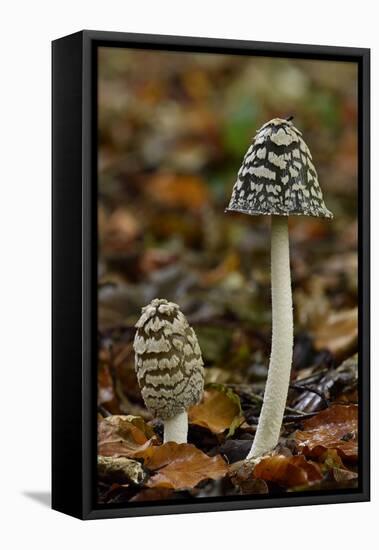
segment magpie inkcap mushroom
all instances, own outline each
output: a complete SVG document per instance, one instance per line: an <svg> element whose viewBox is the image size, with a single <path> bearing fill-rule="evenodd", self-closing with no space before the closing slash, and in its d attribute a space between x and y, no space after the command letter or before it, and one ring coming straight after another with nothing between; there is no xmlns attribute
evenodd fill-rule
<svg viewBox="0 0 379 550"><path fill-rule="evenodd" d="M142 314L136 325L136 331L134 343L136 373L146 407L156 416L162 418L164 425L164 442L173 441L177 443L187 443L188 421L187 409L201 400L204 387L204 372L201 352L195 332L189 325L178 305L165 299L154 299L151 303L142 309Z"/></svg>
<svg viewBox="0 0 379 550"><path fill-rule="evenodd" d="M271 354L263 404L254 441L247 458L252 459L259 457L271 451L278 443L287 397L291 370L293 347L293 316L288 227L288 216L299 215L333 218L332 213L326 208L311 154L299 130L294 125L291 119L275 118L263 125L258 131L243 160L227 211L234 211L252 215L271 215L271 276L272 298L272 339Z"/></svg>
<svg viewBox="0 0 379 550"><path fill-rule="evenodd" d="M325 205L316 170L308 147L303 139L302 134L294 125L291 120L275 118L262 126L257 133L243 160L227 211L235 211L253 215L278 215L282 216L301 215L332 218L332 214Z"/></svg>

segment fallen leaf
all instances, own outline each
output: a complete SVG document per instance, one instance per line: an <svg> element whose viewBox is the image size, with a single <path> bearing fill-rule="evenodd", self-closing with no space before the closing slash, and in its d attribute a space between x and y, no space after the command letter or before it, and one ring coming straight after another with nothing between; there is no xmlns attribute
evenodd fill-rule
<svg viewBox="0 0 379 550"><path fill-rule="evenodd" d="M324 239L328 237L330 233L330 229L328 224L323 223L323 220L319 218L314 218L308 217L301 225L295 220L291 216L289 219L289 223L291 234L291 239L294 239L294 242L305 243L313 242L315 241Z"/></svg>
<svg viewBox="0 0 379 550"><path fill-rule="evenodd" d="M339 483L353 480L358 478L358 474L345 468L333 468L332 473L333 479L337 482Z"/></svg>
<svg viewBox="0 0 379 550"><path fill-rule="evenodd" d="M146 449L157 441L154 431L141 417L114 415L105 418L99 423L98 430L98 454L103 456L124 457L134 457L140 452Z"/></svg>
<svg viewBox="0 0 379 550"><path fill-rule="evenodd" d="M210 195L207 186L203 180L196 176L188 175L158 174L150 179L146 189L153 199L169 207L184 208L196 210L209 202Z"/></svg>
<svg viewBox="0 0 379 550"><path fill-rule="evenodd" d="M320 463L322 463L322 469L328 471L333 469L334 468L343 468L344 466L343 462L341 458L336 449L327 449L323 455L321 455L320 459Z"/></svg>
<svg viewBox="0 0 379 550"><path fill-rule="evenodd" d="M138 456L144 458L144 467L154 473L146 485L151 488L160 488L180 490L193 488L198 485L201 481L208 479L216 480L225 476L227 472L227 465L220 455L210 457L194 446L190 444L178 444L173 442L169 442L159 446L151 447L139 453Z"/></svg>
<svg viewBox="0 0 379 550"><path fill-rule="evenodd" d="M313 462L306 460L304 456L292 456L274 455L262 458L254 468L253 473L253 477L269 481L274 482L287 487L292 487L310 484L323 478L319 465Z"/></svg>
<svg viewBox="0 0 379 550"><path fill-rule="evenodd" d="M238 439L229 439L223 443L220 448L220 451L224 457L225 456L230 464L240 461L246 458L251 448L253 439L246 439L242 440Z"/></svg>
<svg viewBox="0 0 379 550"><path fill-rule="evenodd" d="M337 482L343 482L352 480L358 478L358 474L355 472L348 469L344 464L341 458L336 449L329 449L320 457L319 461L323 464L321 464L321 469L329 473L332 478Z"/></svg>
<svg viewBox="0 0 379 550"><path fill-rule="evenodd" d="M149 274L154 271L162 268L168 266L173 263L177 260L177 255L169 251L163 249L155 248L148 248L143 254L139 262L139 266L143 274L145 275Z"/></svg>
<svg viewBox="0 0 379 550"><path fill-rule="evenodd" d="M98 205L97 219L98 235L98 239L99 243L102 243L107 223L107 216L106 211L104 207L99 200Z"/></svg>
<svg viewBox="0 0 379 550"><path fill-rule="evenodd" d="M244 421L239 397L229 388L220 384L210 384L205 391L203 399L200 404L192 406L188 412L189 418L189 422L209 429L213 433L218 434L223 432L228 429L227 437L233 435L234 430Z"/></svg>
<svg viewBox="0 0 379 550"><path fill-rule="evenodd" d="M99 366L98 373L98 405L103 405L111 412L117 409L117 405L118 406L114 388L113 380L108 366L104 364Z"/></svg>
<svg viewBox="0 0 379 550"><path fill-rule="evenodd" d="M115 504L125 502L127 502L130 498L135 492L135 484L131 482L122 483L122 484L115 482L110 485L111 480L107 479L103 479L99 476L98 504Z"/></svg>
<svg viewBox="0 0 379 550"><path fill-rule="evenodd" d="M240 264L240 260L238 254L235 252L230 252L223 260L218 266L211 270L204 273L202 277L202 281L203 285L208 286L212 286L216 285L226 278L230 274L238 271Z"/></svg>
<svg viewBox="0 0 379 550"><path fill-rule="evenodd" d="M186 247L192 248L200 246L204 238L204 233L201 223L194 223L194 213L177 209L165 210L163 216L161 211L156 208L156 210L150 214L149 221L150 230L158 240L169 240L172 236L174 234L183 241Z"/></svg>
<svg viewBox="0 0 379 550"><path fill-rule="evenodd" d="M298 399L293 400L291 406L303 412L316 412L325 407L322 395L332 402L339 402L344 399L345 403L349 400L342 397L346 392L354 391L357 387L358 381L358 355L356 354L347 359L337 368L329 368L313 388L320 393L318 395L311 391L306 391L299 393ZM310 372L306 368L304 376L306 377L312 374L314 368L313 366Z"/></svg>
<svg viewBox="0 0 379 550"><path fill-rule="evenodd" d="M139 222L131 212L123 208L119 208L113 212L105 226L104 235L102 245L104 255L110 255L126 251L139 235L141 230Z"/></svg>
<svg viewBox="0 0 379 550"><path fill-rule="evenodd" d="M245 460L236 463L229 467L229 476L231 481L241 494L266 494L269 492L267 484L264 479L258 479L253 477L253 469L251 463Z"/></svg>
<svg viewBox="0 0 379 550"><path fill-rule="evenodd" d="M304 421L303 426L303 430L296 431L295 438L298 450L306 456L319 457L328 449L336 449L339 455L344 459L352 461L356 461L358 457L358 443L357 439L358 421L358 406L352 404L348 405L333 405L327 409L323 410L312 418Z"/></svg>
<svg viewBox="0 0 379 550"><path fill-rule="evenodd" d="M316 350L327 349L339 360L343 360L356 351L358 339L358 308L339 312L333 312L324 322L320 322L317 329L313 330L314 343Z"/></svg>
<svg viewBox="0 0 379 550"><path fill-rule="evenodd" d="M170 489L160 488L146 488L143 489L130 499L130 502L138 502L153 501L168 500L172 498L175 494L174 490Z"/></svg>
<svg viewBox="0 0 379 550"><path fill-rule="evenodd" d="M141 484L147 476L139 462L123 457L98 456L98 472L99 478L108 482L115 481L119 484L123 484L128 482L132 482L136 484Z"/></svg>
<svg viewBox="0 0 379 550"><path fill-rule="evenodd" d="M218 384L237 383L241 382L241 377L240 373L236 372L231 372L230 370L224 369L217 367L209 367L205 369L205 385L214 384Z"/></svg>
<svg viewBox="0 0 379 550"><path fill-rule="evenodd" d="M301 287L294 290L294 303L295 301L297 319L299 324L303 329L307 329L314 333L320 326L321 330L330 310L330 306L326 291L326 282L324 278L318 275L314 275L307 282L305 289Z"/></svg>
<svg viewBox="0 0 379 550"><path fill-rule="evenodd" d="M359 389L355 388L349 391L344 391L338 395L337 394L336 401L341 402L343 402L347 404L350 403L357 403L359 398L358 394L358 390Z"/></svg>

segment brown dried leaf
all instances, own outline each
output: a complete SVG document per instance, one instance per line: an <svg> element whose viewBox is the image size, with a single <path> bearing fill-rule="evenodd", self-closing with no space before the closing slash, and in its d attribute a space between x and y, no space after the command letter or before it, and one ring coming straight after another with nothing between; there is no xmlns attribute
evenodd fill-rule
<svg viewBox="0 0 379 550"><path fill-rule="evenodd" d="M154 271L161 269L173 263L177 260L177 255L167 250L156 248L148 248L143 254L139 262L139 266L141 271L144 275L149 274Z"/></svg>
<svg viewBox="0 0 379 550"><path fill-rule="evenodd" d="M140 463L134 460L122 457L98 456L98 474L100 478L108 482L115 481L118 483L125 483L132 482L136 484L139 484L143 482L146 476Z"/></svg>
<svg viewBox="0 0 379 550"><path fill-rule="evenodd" d="M192 406L188 411L189 417L189 422L209 429L213 433L218 434L223 432L229 428L228 436L232 436L235 430L244 420L240 403L239 397L229 388L220 384L210 384L204 393L203 399L200 404Z"/></svg>
<svg viewBox="0 0 379 550"><path fill-rule="evenodd" d="M204 273L202 277L202 281L203 285L208 286L212 286L216 285L226 278L229 274L238 271L240 264L240 259L238 254L233 251L228 254L218 266L211 270Z"/></svg>
<svg viewBox="0 0 379 550"><path fill-rule="evenodd" d="M139 222L131 212L123 208L117 208L111 215L105 227L103 242L103 250L104 254L109 255L126 251L139 235L141 230Z"/></svg>
<svg viewBox="0 0 379 550"><path fill-rule="evenodd" d="M135 457L139 453L152 445L156 442L156 437L151 427L144 422L143 418L131 416L114 415L106 418L101 421L98 427L98 454L105 456Z"/></svg>
<svg viewBox="0 0 379 550"><path fill-rule="evenodd" d="M356 461L358 457L358 443L357 439L358 421L358 406L352 404L348 405L334 405L322 411L312 418L303 422L303 426L304 430L298 430L295 434L295 440L299 451L307 456L320 457L328 449L336 449L339 455L344 459L352 461Z"/></svg>
<svg viewBox="0 0 379 550"><path fill-rule="evenodd" d="M319 461L323 464L321 464L321 470L328 473L330 477L339 483L353 480L358 478L358 474L348 469L343 463L341 458L336 449L329 449L320 457Z"/></svg>
<svg viewBox="0 0 379 550"><path fill-rule="evenodd" d="M151 178L147 187L148 193L158 202L162 203L167 207L183 208L196 210L209 202L209 191L204 181L196 176L188 175L177 176L173 174L159 174Z"/></svg>
<svg viewBox="0 0 379 550"><path fill-rule="evenodd" d="M319 465L313 462L306 460L304 456L291 456L275 455L262 458L255 467L253 473L254 477L268 481L274 482L287 487L291 487L303 485L307 485L322 479L322 474Z"/></svg>
<svg viewBox="0 0 379 550"><path fill-rule="evenodd" d="M337 482L342 482L349 481L359 478L357 473L346 468L341 458L336 449L329 449L321 456L320 460L322 463L321 467L323 471L329 472L332 478Z"/></svg>
<svg viewBox="0 0 379 550"><path fill-rule="evenodd" d="M358 474L357 473L352 471L345 468L333 468L332 473L333 479L337 482L339 483L353 480L358 478Z"/></svg>
<svg viewBox="0 0 379 550"><path fill-rule="evenodd" d="M99 366L98 373L98 405L104 405L111 412L117 409L117 401L115 393L114 388L113 380L108 366L104 364Z"/></svg>
<svg viewBox="0 0 379 550"><path fill-rule="evenodd" d="M218 479L224 477L227 472L227 465L220 455L210 457L191 444L178 444L173 442L169 442L159 446L151 447L138 454L138 456L144 458L144 466L154 473L146 485L151 488L160 488L180 490L193 488L205 479Z"/></svg>
<svg viewBox="0 0 379 550"><path fill-rule="evenodd" d="M353 309L330 314L326 321L319 324L317 329L313 331L314 341L316 349L327 349L340 360L344 359L356 351L358 339L358 308Z"/></svg>
<svg viewBox="0 0 379 550"><path fill-rule="evenodd" d="M329 471L333 469L334 468L344 468L344 465L342 460L336 449L329 449L325 451L325 452L320 458L319 462L321 462L323 470Z"/></svg>
<svg viewBox="0 0 379 550"><path fill-rule="evenodd" d="M175 494L174 490L170 489L160 488L145 488L140 491L134 496L130 500L130 502L138 502L153 501L168 500L172 498Z"/></svg>
<svg viewBox="0 0 379 550"><path fill-rule="evenodd" d="M241 494L266 494L269 492L267 484L264 480L253 477L252 464L246 460L242 460L229 467L229 476L234 486L238 489Z"/></svg>

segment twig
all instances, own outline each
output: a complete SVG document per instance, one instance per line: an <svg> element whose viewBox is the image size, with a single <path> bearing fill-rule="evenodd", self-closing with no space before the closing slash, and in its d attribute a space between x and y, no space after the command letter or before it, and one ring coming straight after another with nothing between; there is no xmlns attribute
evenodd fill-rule
<svg viewBox="0 0 379 550"><path fill-rule="evenodd" d="M324 393L310 385L303 384L301 385L297 383L292 383L289 387L298 391L307 391L314 394L318 395L325 405L325 408L328 408L330 404L330 401L326 398Z"/></svg>
<svg viewBox="0 0 379 550"><path fill-rule="evenodd" d="M227 384L227 386L234 390L238 395L243 395L243 394L259 404L263 404L263 397L251 391L247 391L246 389L241 389L240 385L236 384ZM299 410L291 407L290 406L286 406L285 411L292 414L300 416L303 416L307 414L302 411Z"/></svg>
<svg viewBox="0 0 379 550"><path fill-rule="evenodd" d="M100 414L105 418L105 417L112 416L112 414L102 405L98 405L97 409Z"/></svg>
<svg viewBox="0 0 379 550"><path fill-rule="evenodd" d="M283 422L286 423L291 423L310 418L317 414L320 411L315 411L313 412L303 413L300 415L285 415L283 418Z"/></svg>

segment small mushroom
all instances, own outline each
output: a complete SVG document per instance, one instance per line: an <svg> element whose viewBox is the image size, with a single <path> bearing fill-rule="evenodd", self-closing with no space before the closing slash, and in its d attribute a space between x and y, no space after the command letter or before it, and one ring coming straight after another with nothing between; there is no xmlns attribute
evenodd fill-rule
<svg viewBox="0 0 379 550"><path fill-rule="evenodd" d="M151 303L142 309L142 314L136 325L137 330L134 341L135 365L138 380L146 407L156 416L160 417L164 423L164 443L171 441L178 443L187 443L188 421L187 409L201 400L204 387L204 372L201 352L195 332L189 325L178 305L163 299L154 299Z"/></svg>
<svg viewBox="0 0 379 550"><path fill-rule="evenodd" d="M293 320L288 228L288 215L302 215L332 218L332 214L325 206L311 154L299 131L292 122L292 117L285 119L275 118L262 126L257 133L243 160L227 211L236 211L251 215L271 215L271 273L272 295L272 348L263 404L257 430L248 459L261 456L272 450L278 443L288 392L293 352Z"/></svg>

